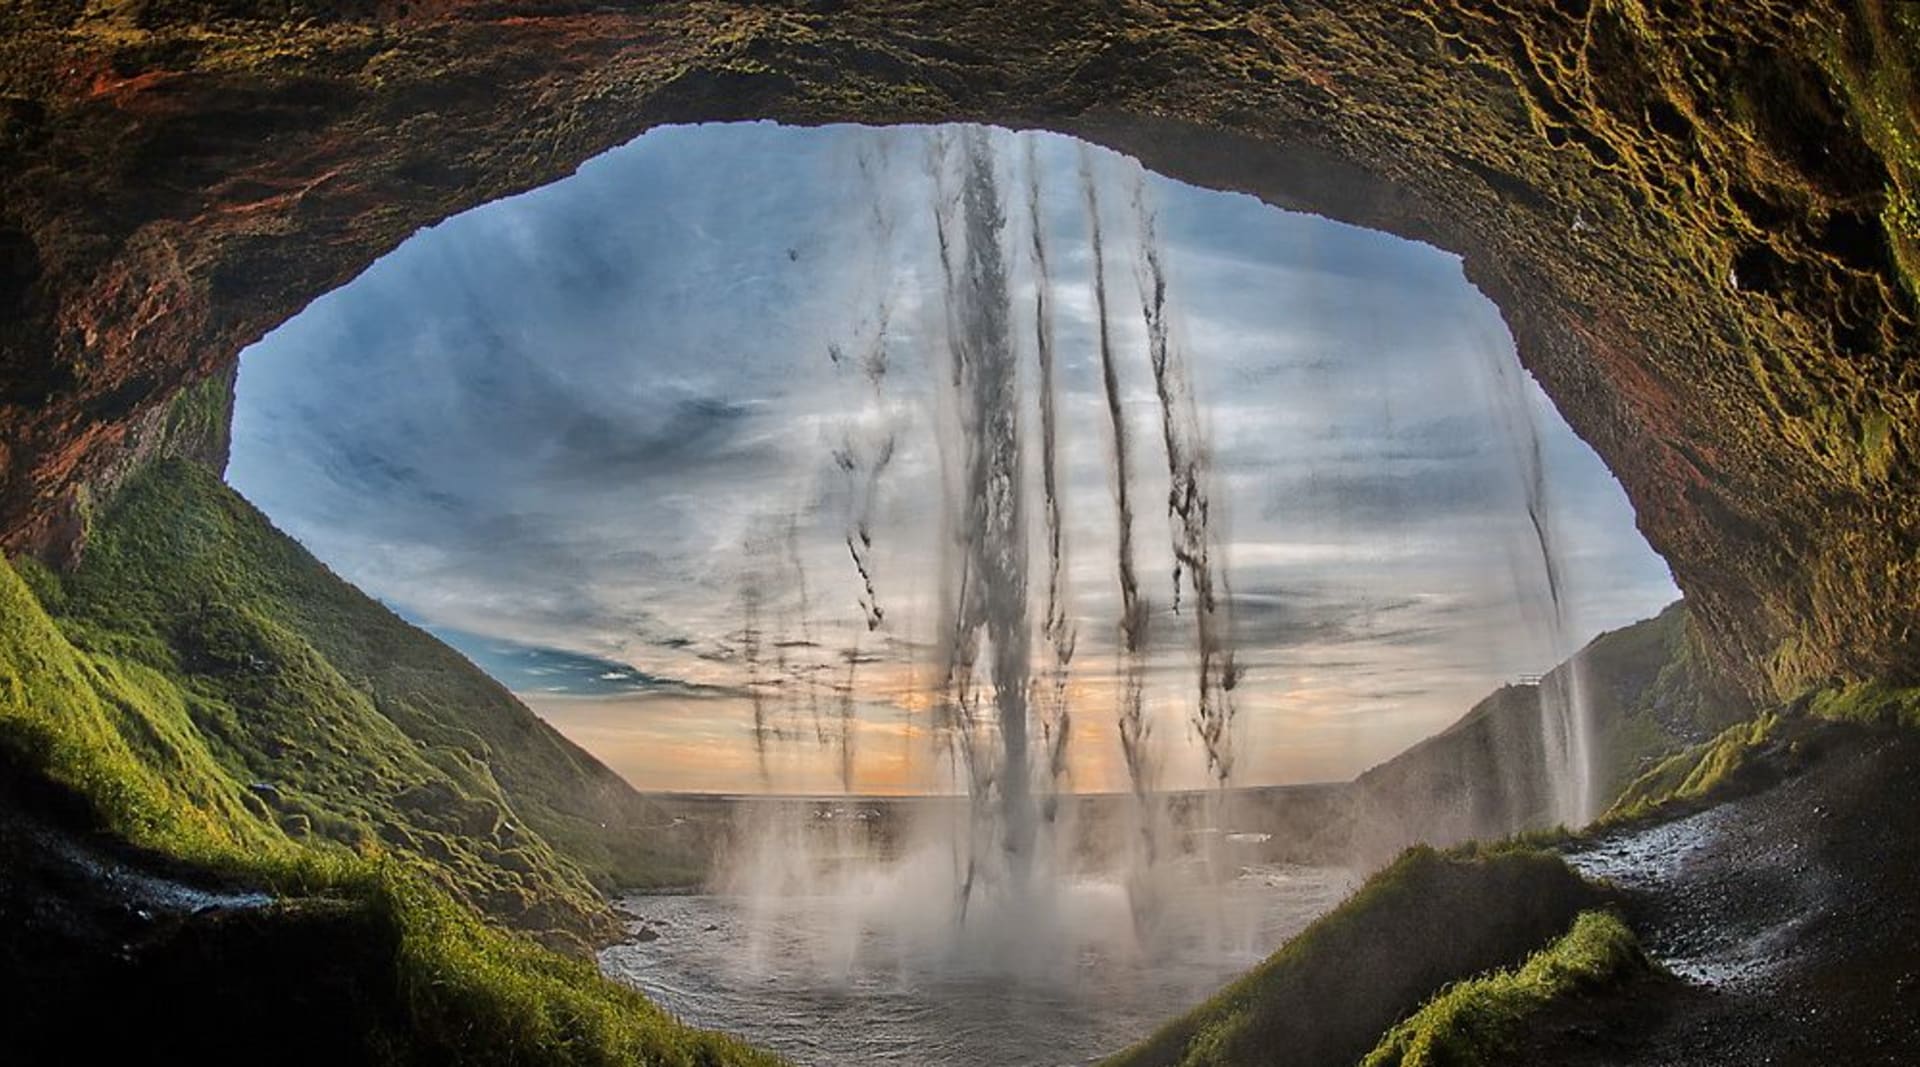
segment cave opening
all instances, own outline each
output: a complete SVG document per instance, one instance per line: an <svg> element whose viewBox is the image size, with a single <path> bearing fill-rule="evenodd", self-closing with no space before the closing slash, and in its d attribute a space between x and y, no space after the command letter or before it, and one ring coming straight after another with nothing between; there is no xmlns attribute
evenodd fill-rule
<svg viewBox="0 0 1920 1067"><path fill-rule="evenodd" d="M910 575L927 560L911 522L942 502L915 482L939 478L928 363L937 344L931 261L926 146L947 128L787 127L760 123L662 128L592 161L576 176L429 228L244 352L229 481L336 570L458 647L525 697L623 697L713 681L700 665L737 657L742 552L783 553L795 517L805 526L800 565L780 576L788 602L766 608L800 621L798 586L811 581L822 625L843 638L864 621L862 580L844 545L847 508L870 504L893 515L901 599L932 615ZM1161 178L1118 154L1059 135L997 133L1008 212L1022 211L1024 146L1038 143L1045 225L1059 246L1055 301L1073 510L1082 513L1081 594L1110 615L1111 517L1110 430L1101 421L1082 186L1082 156L1116 190L1108 214L1129 215L1138 172L1162 219L1179 313L1231 526L1246 528L1236 597L1277 603L1250 631L1325 655L1321 636L1371 632L1382 643L1446 629L1471 636L1412 667L1372 663L1340 701L1405 724L1331 749L1324 738L1290 737L1276 747L1323 754L1250 772L1263 785L1349 776L1446 724L1461 705L1505 679L1542 673L1566 652L1540 643L1546 578L1526 500L1528 449L1538 448L1562 555L1574 644L1647 615L1675 597L1664 566L1637 534L1626 497L1519 365L1498 310L1464 279L1457 258L1425 245ZM880 487L896 501L850 499L843 466L876 429L917 467ZM1107 266L1116 347L1144 350L1132 247L1120 247ZM1142 541L1164 541L1165 459L1141 459L1135 523ZM1145 362L1120 384L1140 451L1162 448ZM1363 695L1415 670L1459 674L1416 711ZM901 380L877 406L865 385L876 352ZM1172 561L1158 544L1141 568L1162 584ZM634 677L588 685L627 656ZM801 779L809 789L845 787L821 772ZM664 787L719 790L721 781L688 779ZM859 792L899 791L878 776ZM1024 314L1035 286L1015 284ZM633 763L639 778L671 769Z"/></svg>
<svg viewBox="0 0 1920 1067"><path fill-rule="evenodd" d="M1800 1057L1908 1062L1920 836L1903 832L1920 769L1909 730L1920 718L1914 122L1920 7L1895 3L1008 4L695 4L23 4L0 15L0 687L0 956L16 1058L49 1060L772 1063L759 1047L677 1022L708 1019L809 1060L975 1060L957 1049L1003 1030L1004 1063L1104 1056L1193 1000L1181 981L1259 948L1230 917L1237 900L1308 910L1335 854L1366 870L1410 839L1471 844L1409 851L1261 964L1108 1063L1396 1063L1463 1042L1484 1060L1717 1063ZM467 281L482 257L511 275L450 316L507 327L427 339L497 357L494 404L459 399L483 375L453 359L363 362L353 383L305 381L323 421L366 410L329 478L383 481L437 529L350 527L341 538L395 570L489 579L436 601L357 572L355 579L485 661L493 676L330 571L223 482L237 353L373 264L421 228L543 185L661 123L742 120L1031 124L1134 155L1160 174L1439 246L1501 310L1482 357L1506 342L1625 489L1686 602L1587 644L1571 668L1517 650L1574 643L1608 620L1536 625L1583 526L1553 460L1560 427L1505 359L1389 376L1319 439L1221 418L1166 421L1152 337L1165 326L1202 411L1317 401L1316 418L1403 333L1400 298L1353 314L1375 331L1325 361L1254 381L1229 343L1179 193L1146 178L1158 214L1138 212L1124 172L1096 182L1108 225L1111 315L1089 311L1087 211L1034 239L1022 226L1023 161L976 167L956 130L936 170L957 201L917 196L919 267L860 248L841 264L787 241L719 274L722 297L781 271L856 308L840 265L893 263L943 310L898 324L963 324L962 337L892 353L889 389L933 361L934 452L983 492L961 493L899 456L882 502L918 496L1003 523L931 522L927 539L848 519L840 450L849 403L814 407L815 435L770 432L839 365L869 392L843 332L790 321L777 389L683 388L690 366L724 379L725 353L638 317L616 338L587 312L565 318L583 345L673 358L645 420L630 390L545 381L567 434L528 433L530 377L593 363L522 321L548 288L592 292L607 271L523 257L539 240L440 257ZM1081 594L1054 604L1037 352L1016 337L1051 315L1068 394L1090 321L1111 320L1139 436L1139 547L1140 613ZM689 495L629 478L588 493L611 536L508 475L568 457L712 452L722 422L785 454L761 522L714 523L719 652L609 614L604 600L695 614L580 561L619 541L636 573L675 559L688 589L706 574L659 526ZM1160 769L1208 786L1152 806L1082 761L1128 744L1088 711L1056 768L1058 650L1075 634L1074 668L1130 677L1114 646L1135 630L1181 639L1136 658L1141 678L1169 679L1150 740L1186 754ZM1536 405L1539 464L1505 415L1473 417L1506 492L1437 538L1432 496L1467 494L1403 444L1415 415L1504 374L1507 417ZM911 721L978 707L942 758L876 771L909 718L841 696L872 678L876 608L947 662ZM1548 696L1580 690L1596 729L1587 785L1627 786L1585 830L1488 843L1500 828L1551 822ZM622 760L563 713L620 702L620 730L731 699L724 721L629 745L626 776L659 787L695 753L753 795L640 792L551 724ZM1436 632L1480 637L1446 664L1514 683L1447 715L1388 685L1313 686L1429 647ZM1440 593L1431 551L1440 540L1475 558L1481 600L1507 600L1506 629L1408 625L1407 590ZM515 560L447 561L449 545L530 540L508 517L588 547L543 590ZM1122 846L1178 861L1097 868L1057 846L1104 811ZM407 340L361 322L345 345L280 361L289 377ZM915 984L950 994L936 1032L889 1039ZM1069 536L1070 574L1119 586L1118 545ZM1562 605L1632 588L1627 568L1567 566ZM932 866L901 864L909 807L950 828ZM386 448L391 420L473 454L467 467ZM1042 726L1018 782L992 730L1024 712ZM1262 613L1246 597L1304 545L1319 553ZM1066 476L1073 517L1108 530L1118 501ZM1295 234L1269 243L1328 290L1361 283L1298 251ZM390 505L315 478L314 507L373 513ZM1228 583L1226 630L1170 611ZM1270 311L1315 325L1288 281L1258 288ZM914 578L966 610L915 612L896 596ZM1028 678L1025 709L954 678ZM1065 450L1118 466L1103 436L1064 426ZM690 1002L644 977L731 975ZM805 167L746 169L806 205ZM1028 662L1005 652L1010 604L1030 609ZM1148 994L1127 978L1129 943L1172 983ZM710 911L715 893L666 896L702 881L760 911ZM795 885L850 904L781 913ZM931 215L959 238L954 259L925 251ZM443 421L409 417L393 394L439 398ZM714 880L716 847L767 862ZM669 280L706 246L680 225ZM980 428L1013 423L1024 447L994 451ZM1457 331L1434 318L1412 340L1438 351ZM327 464L326 449L284 448L278 462ZM1074 149L1042 186L1076 188ZM298 529L346 574L365 565ZM1029 286L1042 245L1058 285ZM1114 1003L1158 1000L1137 1027ZM568 679L621 693L545 693ZM539 634L497 624L546 612ZM880 795L903 776L931 795ZM1077 995L1118 972L1114 996Z"/></svg>
<svg viewBox="0 0 1920 1067"><path fill-rule="evenodd" d="M962 362L981 363L978 296L952 279L995 258L1012 396L1028 429L1006 471L1027 503L1024 530L998 547L1023 556L1023 635L1076 715L1071 747L1035 707L1047 822L1059 797L1178 793L1223 784L1263 797L1353 778L1460 719L1489 691L1526 690L1588 638L1653 614L1676 596L1664 565L1639 536L1622 490L1520 367L1499 311L1464 278L1458 259L1421 244L1177 182L1064 136L963 128L793 128L755 124L660 128L539 190L467 212L421 233L242 354L229 481L336 571L466 656L639 790L650 793L841 796L805 819L895 822L893 797L1005 794L1008 755L985 763L940 706L953 703L954 615L972 593L939 577L993 558L968 552L966 475L990 409L954 393ZM867 951L888 968L924 958L921 869L897 866L835 895L892 918L847 940L845 910L780 911L797 885L820 897L819 854L792 861L790 840L823 836L787 816L734 832L762 849L724 874L753 881L742 943L645 940L609 949L606 965L696 1020L732 1026L744 1005L723 981L686 1004L646 975L716 973L720 955L820 975ZM1251 809L1171 816L1159 847L1218 866L1222 854L1190 841L1214 831L1262 875L1216 882L1170 981L1099 989L1076 1042L1152 1026L1168 998L1193 1001L1337 900L1343 866L1299 863ZM1237 716L1219 744L1234 766L1228 782L1191 707L1193 568L1201 541L1221 575ZM1143 945L1138 884L1112 899L1049 898L1035 921L1095 955ZM960 970L1059 947L986 900L973 922L1003 934ZM1117 528L1140 544L1131 565L1160 639L1129 648ZM1563 799L1534 797L1463 815L1448 837L1528 826ZM1188 362L1191 420L1177 428L1160 379L1166 349ZM1135 767L1124 694L1138 677L1152 777ZM1570 757L1565 736L1491 775L1523 779ZM729 928L702 896L659 923ZM1183 544L1179 484L1214 524ZM799 939L785 959L760 940L776 919ZM1087 829L1078 828L1062 869L1084 876ZM1053 351L1053 392L1039 390L1039 347ZM835 1017L843 1036L892 1022ZM786 1022L820 1011L803 986ZM1049 1036L1020 1029L1007 1038L1028 1049ZM985 850L1012 850L1000 828Z"/></svg>

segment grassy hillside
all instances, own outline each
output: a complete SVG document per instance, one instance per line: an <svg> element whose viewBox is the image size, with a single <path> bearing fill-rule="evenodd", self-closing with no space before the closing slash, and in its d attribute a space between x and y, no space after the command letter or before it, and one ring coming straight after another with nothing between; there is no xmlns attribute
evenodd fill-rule
<svg viewBox="0 0 1920 1067"><path fill-rule="evenodd" d="M329 637L280 603L334 581L206 472L182 463L164 463L139 476L98 522L88 562L68 579L0 561L0 758L11 783L31 779L78 802L92 826L141 850L275 892L281 903L247 921L261 989L340 988L383 1027L365 1038L381 1063L718 1065L772 1061L734 1041L682 1027L637 994L601 979L590 960L563 956L481 920L480 912L563 936L600 930L605 913L578 860L561 854L532 828L535 818L569 814L578 797L557 788L522 816L512 782L540 782L503 744L480 731L513 726L508 716L475 729L463 745L413 738L383 711L407 691L351 675L319 650ZM448 694L406 649L396 649L396 671L411 665L416 710ZM352 936L338 954L297 950L312 939L316 923ZM564 745L542 744L538 723L524 729L535 763L569 754ZM339 594L336 601L370 624L379 606ZM152 988L100 988L100 999L154 997ZM68 1030L74 1049L102 1036Z"/></svg>
<svg viewBox="0 0 1920 1067"><path fill-rule="evenodd" d="M81 661L80 676L139 696L108 696L109 705L139 707L122 732L136 757L159 769L167 789L182 788L175 761L190 748L201 765L189 781L223 783L203 799L219 821L294 838L390 850L422 858L455 895L513 926L590 937L610 929L598 886L686 880L696 873L646 831L643 803L618 777L545 724L473 665L332 574L204 468L172 459L150 465L130 481L93 523L85 559L71 574L59 577L26 565L56 631Z"/></svg>
<svg viewBox="0 0 1920 1067"><path fill-rule="evenodd" d="M1597 893L1555 856L1518 848L1442 853L1421 846L1408 851L1334 911L1324 916L1239 980L1137 1046L1109 1060L1106 1067L1213 1067L1272 1062L1274 1050L1287 1049L1286 1062L1303 1067L1349 1067L1374 1048L1382 1033L1450 983L1519 962L1569 928L1578 913L1596 903Z"/></svg>
<svg viewBox="0 0 1920 1067"><path fill-rule="evenodd" d="M1701 743L1754 713L1752 705L1729 688L1712 672L1705 646L1683 602L1675 602L1655 618L1600 635L1580 653L1586 694L1596 728L1599 759L1597 771L1600 806L1605 807L1653 764L1680 747Z"/></svg>
<svg viewBox="0 0 1920 1067"><path fill-rule="evenodd" d="M1527 1021L1558 1003L1617 986L1654 968L1631 931L1611 912L1592 911L1581 914L1567 934L1529 958L1523 966L1484 975L1456 984L1426 1003L1418 1012L1389 1031L1359 1067L1477 1067L1512 1062L1519 1033Z"/></svg>
<svg viewBox="0 0 1920 1067"><path fill-rule="evenodd" d="M1819 745L1823 729L1836 723L1885 728L1920 729L1920 689L1872 683L1818 689L1791 703L1763 712L1751 720L1739 721L1709 739L1682 748L1654 762L1620 793L1600 822L1611 823L1637 819L1672 805L1703 805L1764 786L1801 766L1808 745Z"/></svg>

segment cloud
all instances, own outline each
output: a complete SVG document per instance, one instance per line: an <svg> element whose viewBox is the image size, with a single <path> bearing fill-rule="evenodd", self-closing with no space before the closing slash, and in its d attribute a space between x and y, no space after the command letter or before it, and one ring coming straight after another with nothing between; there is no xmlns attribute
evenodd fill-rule
<svg viewBox="0 0 1920 1067"><path fill-rule="evenodd" d="M427 626L428 631L510 689L554 695L606 698L630 695L670 695L682 697L738 697L738 690L653 675L624 663L557 649L528 645L441 626Z"/></svg>
<svg viewBox="0 0 1920 1067"><path fill-rule="evenodd" d="M574 178L456 217L420 234L254 346L243 357L230 480L337 571L437 630L513 688L595 695L743 693L750 598L767 675L843 680L849 653L860 670L932 678L944 612L933 577L947 560L943 372L920 131L754 126L664 128L589 163ZM1305 693L1380 711L1357 759L1444 716L1468 693L1553 656L1537 617L1539 555L1521 500L1513 443L1502 436L1494 372L1519 373L1497 311L1466 284L1457 260L1430 248L1154 178L1177 322L1212 445L1215 514L1243 659L1269 689L1246 696L1269 717L1329 715ZM1115 608L1115 517L1076 145L1043 136L1044 212L1053 248L1068 587L1088 673L1110 670ZM1528 383L1575 604L1573 637L1649 614L1674 595L1663 564L1639 540L1621 490ZM1188 621L1171 615L1167 484L1124 224L1116 206L1110 267L1127 415L1138 436L1136 545L1154 621L1156 675L1183 669ZM887 437L898 446L872 501L870 564L888 627L867 633L846 540L865 487L834 459ZM877 334L883 303L891 346L883 390L827 353ZM1099 167L1123 177L1128 163L1104 152Z"/></svg>

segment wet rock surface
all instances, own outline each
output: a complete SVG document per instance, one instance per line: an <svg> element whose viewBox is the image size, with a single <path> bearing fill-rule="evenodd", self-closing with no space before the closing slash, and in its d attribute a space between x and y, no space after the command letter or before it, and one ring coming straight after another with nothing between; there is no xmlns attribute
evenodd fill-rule
<svg viewBox="0 0 1920 1067"><path fill-rule="evenodd" d="M1920 791L1920 741L1908 735L1832 726L1800 742L1802 768L1769 789L1670 822L1615 831L1570 851L1568 862L1623 889L1626 916L1649 951L1673 977L1644 979L1622 992L1560 1010L1534 1027L1522 1062L1586 1065L1912 1064L1920 1061L1920 830L1910 815Z"/></svg>
<svg viewBox="0 0 1920 1067"><path fill-rule="evenodd" d="M368 1062L398 1024L392 1012L391 963L380 958L381 940L364 912L309 904L295 908L84 831L71 811L41 795L20 795L8 768L0 766L0 1024L9 1063L334 1064Z"/></svg>

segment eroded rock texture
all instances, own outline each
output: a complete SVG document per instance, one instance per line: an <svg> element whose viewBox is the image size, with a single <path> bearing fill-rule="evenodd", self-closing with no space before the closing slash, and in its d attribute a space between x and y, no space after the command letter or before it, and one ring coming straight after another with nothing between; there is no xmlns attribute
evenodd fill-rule
<svg viewBox="0 0 1920 1067"><path fill-rule="evenodd" d="M1282 4L1131 2L880 3L254 2L247 0L21 1L0 12L0 542L55 557L78 547L87 488L153 444L157 412L183 385L224 368L241 348L419 228L477 203L559 178L589 156L660 123L769 117L794 123L979 120L1068 131L1135 154L1159 172L1438 244L1465 255L1470 275L1505 311L1525 362L1620 478L1722 656L1755 690L1791 691L1831 676L1914 680L1920 669L1920 505L1915 496L1920 369L1915 282L1920 246L1912 60L1920 53L1920 5L1884 0L1435 0L1295 0Z"/></svg>

